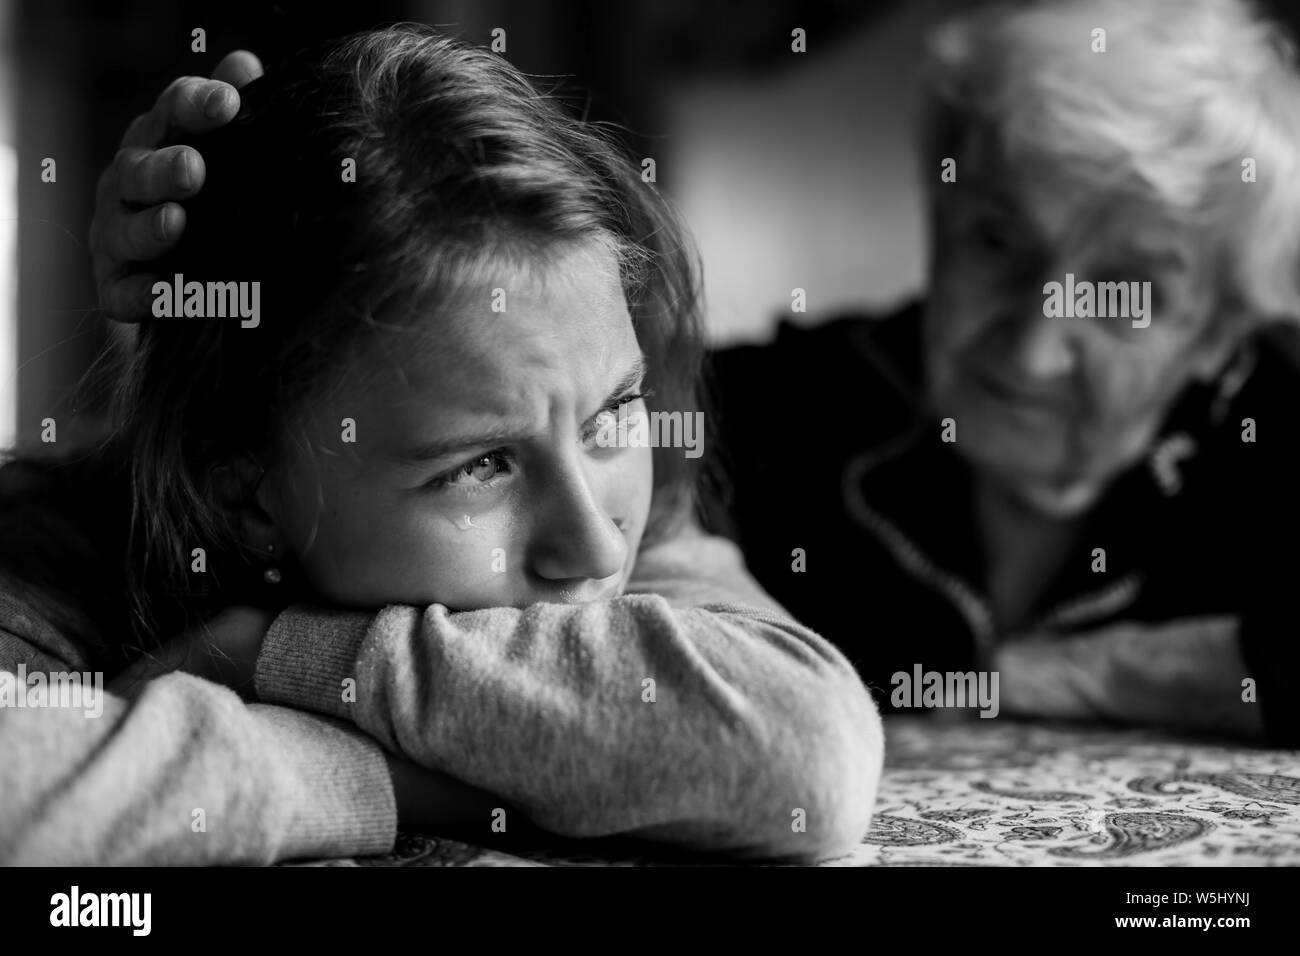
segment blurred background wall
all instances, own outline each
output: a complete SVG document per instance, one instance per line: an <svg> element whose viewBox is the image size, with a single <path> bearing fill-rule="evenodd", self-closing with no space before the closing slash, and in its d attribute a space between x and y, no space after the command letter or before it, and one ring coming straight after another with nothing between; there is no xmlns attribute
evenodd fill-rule
<svg viewBox="0 0 1300 956"><path fill-rule="evenodd" d="M678 203L702 250L712 336L718 342L765 339L780 318L812 322L844 309L883 309L919 291L924 264L918 173L911 158L920 41L928 25L972 0L383 0L366 4L163 2L159 0L25 0L0 6L0 447L38 440L43 417L64 423L92 422L100 409L77 406L74 386L106 338L105 322L98 311L86 239L98 173L109 163L128 124L176 75L208 74L226 51L245 46L269 62L311 41L407 18L432 23L486 45L495 26L507 30L507 58L522 70L561 81L590 119L623 124L635 155L656 159L659 187ZM790 315L791 288L807 290L808 313ZM191 29L205 28L207 53L191 52ZM807 53L791 52L791 30L806 30ZM42 183L42 159L55 158L57 181Z"/></svg>

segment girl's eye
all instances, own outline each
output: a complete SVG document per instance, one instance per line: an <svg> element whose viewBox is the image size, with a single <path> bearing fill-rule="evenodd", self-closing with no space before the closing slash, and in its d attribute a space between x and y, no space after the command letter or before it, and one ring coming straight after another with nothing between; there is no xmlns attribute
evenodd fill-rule
<svg viewBox="0 0 1300 956"><path fill-rule="evenodd" d="M623 417L619 417L620 410L632 405L649 397L653 392L647 391L640 393L626 396L597 413L584 430L583 437L584 443L599 438L602 434L615 430L621 430L632 423L628 420L626 411Z"/></svg>
<svg viewBox="0 0 1300 956"><path fill-rule="evenodd" d="M436 487L456 486L470 489L487 485L500 476L510 473L510 462L504 454L496 450L483 455L435 478L432 483Z"/></svg>

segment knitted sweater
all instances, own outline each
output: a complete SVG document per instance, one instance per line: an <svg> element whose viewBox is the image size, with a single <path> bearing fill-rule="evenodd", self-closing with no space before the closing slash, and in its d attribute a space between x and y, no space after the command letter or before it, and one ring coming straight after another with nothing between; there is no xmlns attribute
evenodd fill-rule
<svg viewBox="0 0 1300 956"><path fill-rule="evenodd" d="M140 864L267 863L288 858L372 854L390 851L396 836L395 799L381 747L495 794L545 829L564 836L638 835L695 849L810 859L848 851L867 831L882 762L883 736L877 711L850 663L826 641L790 619L748 576L738 551L724 540L692 532L643 550L625 596L591 605L542 605L451 613L445 608L388 607L376 615L297 606L279 615L265 639L255 675L259 704L246 704L225 688L179 672L159 677L130 700L104 693L100 715L88 708L0 706L0 864ZM93 625L64 594L0 573L0 680L18 675L86 670L85 636Z"/></svg>

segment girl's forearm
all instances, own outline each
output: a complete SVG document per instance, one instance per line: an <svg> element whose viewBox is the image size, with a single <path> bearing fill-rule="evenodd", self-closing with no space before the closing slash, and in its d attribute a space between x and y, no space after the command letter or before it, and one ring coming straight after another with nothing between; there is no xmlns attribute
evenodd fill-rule
<svg viewBox="0 0 1300 956"><path fill-rule="evenodd" d="M391 849L396 830L393 790L379 747L355 726L279 707L243 705L229 690L181 673L145 683L133 701L107 692L96 703L96 715L66 707L0 708L0 794L0 865L142 865L263 864L285 859L383 853ZM28 663L29 674L46 666Z"/></svg>
<svg viewBox="0 0 1300 956"><path fill-rule="evenodd" d="M884 748L878 713L849 662L818 636L770 609L732 603L675 608L664 595L638 594L590 605L542 605L453 613L437 605L427 609L391 607L377 615L291 608L272 628L258 664L258 694L262 699L348 717L390 749L507 800L544 828L569 837L638 832L692 847L758 855L811 857L847 851L867 830ZM711 568L694 566L694 579L710 581ZM732 597L723 587L694 597Z"/></svg>

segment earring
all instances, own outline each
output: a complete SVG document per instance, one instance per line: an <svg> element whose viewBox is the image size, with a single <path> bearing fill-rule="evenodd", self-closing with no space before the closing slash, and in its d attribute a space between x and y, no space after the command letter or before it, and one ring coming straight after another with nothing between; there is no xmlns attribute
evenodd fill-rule
<svg viewBox="0 0 1300 956"><path fill-rule="evenodd" d="M283 578L280 569L274 566L266 568L263 574L263 581L269 585L279 584ZM275 549L275 544L271 543L266 546L267 553L273 556Z"/></svg>

